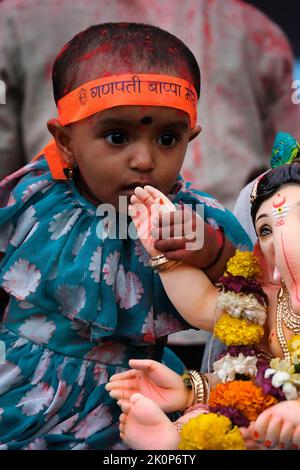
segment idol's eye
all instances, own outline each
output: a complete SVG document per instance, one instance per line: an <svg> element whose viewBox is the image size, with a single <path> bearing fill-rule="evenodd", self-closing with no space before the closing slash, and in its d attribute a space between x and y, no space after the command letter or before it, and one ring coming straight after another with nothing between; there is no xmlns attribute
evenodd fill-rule
<svg viewBox="0 0 300 470"><path fill-rule="evenodd" d="M178 141L178 136L173 133L169 132L165 132L159 136L158 141L159 144L167 147L171 147L175 145Z"/></svg>
<svg viewBox="0 0 300 470"><path fill-rule="evenodd" d="M105 134L104 138L111 144L114 145L123 145L127 143L128 143L129 140L128 137L125 132L117 130L115 131L111 131Z"/></svg>
<svg viewBox="0 0 300 470"><path fill-rule="evenodd" d="M271 228L267 225L263 225L259 228L258 233L259 237L265 237L271 234L272 234L272 232Z"/></svg>

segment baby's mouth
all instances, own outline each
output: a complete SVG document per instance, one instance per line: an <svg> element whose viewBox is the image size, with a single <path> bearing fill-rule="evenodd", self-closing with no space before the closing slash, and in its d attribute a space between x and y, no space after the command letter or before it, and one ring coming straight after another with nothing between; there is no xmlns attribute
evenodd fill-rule
<svg viewBox="0 0 300 470"><path fill-rule="evenodd" d="M133 195L136 187L143 187L147 185L149 185L153 186L153 183L152 183L148 181L136 181L122 187L120 191L120 195L122 195L130 197Z"/></svg>

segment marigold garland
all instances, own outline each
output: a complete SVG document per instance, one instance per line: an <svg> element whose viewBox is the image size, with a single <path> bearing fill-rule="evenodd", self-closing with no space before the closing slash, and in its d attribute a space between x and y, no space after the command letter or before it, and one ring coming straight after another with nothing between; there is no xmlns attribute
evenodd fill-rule
<svg viewBox="0 0 300 470"><path fill-rule="evenodd" d="M215 334L222 342L228 346L239 345L252 345L259 342L263 336L264 332L263 327L250 322L242 318L234 318L227 314L223 314L216 324L215 329Z"/></svg>
<svg viewBox="0 0 300 470"><path fill-rule="evenodd" d="M208 405L212 407L221 406L233 407L239 410L251 421L255 421L259 415L266 409L276 404L278 400L272 396L263 394L262 390L250 381L244 381L237 380L223 384L218 384L215 389L211 391Z"/></svg>
<svg viewBox="0 0 300 470"><path fill-rule="evenodd" d="M224 416L213 413L206 413L190 419L183 427L181 433L181 440L179 446L179 450L245 450L245 447L243 439L237 426L233 427L230 419Z"/></svg>
<svg viewBox="0 0 300 470"><path fill-rule="evenodd" d="M261 270L259 262L255 255L251 252L247 251L243 252L239 250L236 250L235 255L228 261L227 265L226 272L231 274L234 276L242 276L246 278L253 278L261 276Z"/></svg>

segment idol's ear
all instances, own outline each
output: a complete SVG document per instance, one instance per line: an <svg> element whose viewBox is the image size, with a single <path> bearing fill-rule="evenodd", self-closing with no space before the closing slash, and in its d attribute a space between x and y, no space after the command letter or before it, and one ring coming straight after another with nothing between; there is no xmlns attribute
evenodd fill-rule
<svg viewBox="0 0 300 470"><path fill-rule="evenodd" d="M274 269L270 266L265 258L260 246L259 241L257 241L254 246L253 252L256 257L258 258L261 268L261 276L258 280L264 284L269 284L276 285L280 286L280 276L274 276Z"/></svg>

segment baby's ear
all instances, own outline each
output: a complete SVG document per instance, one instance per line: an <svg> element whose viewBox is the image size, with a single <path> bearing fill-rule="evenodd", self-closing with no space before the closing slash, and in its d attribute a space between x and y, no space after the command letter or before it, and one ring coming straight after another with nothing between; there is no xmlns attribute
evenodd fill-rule
<svg viewBox="0 0 300 470"><path fill-rule="evenodd" d="M198 125L197 125L192 129L191 128L190 133L189 142L196 138L200 133L202 131L202 127Z"/></svg>
<svg viewBox="0 0 300 470"><path fill-rule="evenodd" d="M66 127L61 125L57 119L50 119L47 123L48 130L52 135L55 140L57 146L66 163L71 164L69 163L74 163L74 159L73 154L71 147L70 140L70 130Z"/></svg>

